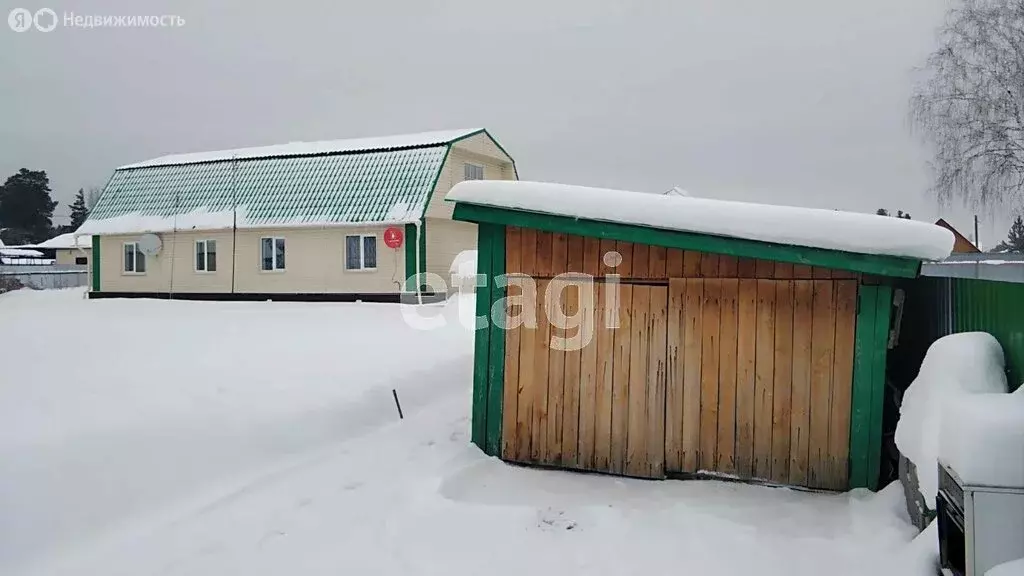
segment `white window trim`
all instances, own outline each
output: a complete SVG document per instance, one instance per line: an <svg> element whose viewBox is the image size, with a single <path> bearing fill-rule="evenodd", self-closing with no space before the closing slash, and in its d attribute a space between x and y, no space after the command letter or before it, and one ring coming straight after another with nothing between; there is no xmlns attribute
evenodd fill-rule
<svg viewBox="0 0 1024 576"><path fill-rule="evenodd" d="M287 268L287 256L286 256L285 268L277 268L277 259L276 248L277 240L284 240L286 253L287 255L287 242L286 238L279 236L273 236L269 237L261 237L260 240L258 252L258 271L262 274L281 274L286 272ZM272 239L272 269L270 270L263 269L263 263L262 246L265 239Z"/></svg>
<svg viewBox="0 0 1024 576"><path fill-rule="evenodd" d="M146 275L146 271L140 272L137 271L138 254L142 254L139 249L138 242L124 242L122 248L122 259L121 274L127 276L142 276ZM125 270L125 249L129 246L133 246L134 250L133 257L133 271L129 271ZM148 269L149 262L147 262L147 271Z"/></svg>
<svg viewBox="0 0 1024 576"><path fill-rule="evenodd" d="M216 239L204 239L202 240L196 240L195 243L197 250L199 244L203 242L203 259L204 267L208 269L209 259L209 252L207 243L212 241L216 243ZM194 250L193 255L194 272L198 274L216 274L218 271L211 271L207 269L203 270L198 270L198 261L196 258L197 254Z"/></svg>
<svg viewBox="0 0 1024 576"><path fill-rule="evenodd" d="M345 234L344 257L342 264L343 271L347 273L376 272L378 269L377 267L369 268L365 266L364 238L373 238L377 247L379 248L379 242L376 234ZM359 245L360 258L359 256L360 268L348 268L347 264L348 238L357 236L360 240ZM377 259L379 264L379 249L377 252Z"/></svg>
<svg viewBox="0 0 1024 576"><path fill-rule="evenodd" d="M471 167L479 168L480 174L479 180L485 180L485 168L482 164L478 164L471 162L464 162L464 170L463 179L467 181L472 179L467 178L466 175L467 167L473 166ZM477 180L476 178L471 180Z"/></svg>

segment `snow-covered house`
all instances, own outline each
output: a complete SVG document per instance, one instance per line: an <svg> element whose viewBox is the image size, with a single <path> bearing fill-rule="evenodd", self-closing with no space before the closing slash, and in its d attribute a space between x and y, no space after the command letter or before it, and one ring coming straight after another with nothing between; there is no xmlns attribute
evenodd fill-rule
<svg viewBox="0 0 1024 576"><path fill-rule="evenodd" d="M65 233L49 239L31 247L36 250L53 251L53 257L58 265L77 265L81 266L88 265L89 256L92 250L92 240L90 235L76 235L76 233Z"/></svg>
<svg viewBox="0 0 1024 576"><path fill-rule="evenodd" d="M487 453L511 461L650 478L711 474L815 488L877 487L882 450L883 405L894 286L901 279L918 277L922 261L948 257L955 241L949 230L927 223L871 215L526 182L464 182L452 188L446 199L455 203L454 219L479 224L478 272L491 280L477 288L477 317L504 306L511 318L476 331L472 440ZM508 283L493 281L504 274Z"/></svg>
<svg viewBox="0 0 1024 576"><path fill-rule="evenodd" d="M456 182L472 179L517 179L515 162L485 129L467 129L404 135L282 145L167 156L120 167L114 173L86 222L75 234L92 234L91 297L149 296L187 298L398 300L401 293L416 290L415 274L433 273L446 281L455 255L476 246L476 225L451 220L452 207L442 200ZM444 285L419 286L425 294L444 293Z"/></svg>

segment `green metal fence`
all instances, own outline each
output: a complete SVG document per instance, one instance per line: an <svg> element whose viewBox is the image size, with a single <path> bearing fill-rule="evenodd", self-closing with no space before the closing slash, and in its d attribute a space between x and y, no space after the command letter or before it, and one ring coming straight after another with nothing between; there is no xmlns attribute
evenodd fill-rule
<svg viewBox="0 0 1024 576"><path fill-rule="evenodd" d="M1007 378L1011 389L1015 389L1021 384L1024 371L1024 284L994 281L954 278L951 282L952 316L954 332L984 331L993 335L1003 347L1007 368Z"/></svg>

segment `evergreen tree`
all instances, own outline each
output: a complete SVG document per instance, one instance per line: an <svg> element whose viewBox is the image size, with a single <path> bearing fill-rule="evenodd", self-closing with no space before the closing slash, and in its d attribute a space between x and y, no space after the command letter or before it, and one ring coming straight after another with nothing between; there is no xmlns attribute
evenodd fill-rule
<svg viewBox="0 0 1024 576"><path fill-rule="evenodd" d="M77 230L85 221L89 214L89 208L87 208L84 190L80 188L71 207L70 220L71 218L70 227L71 231Z"/></svg>
<svg viewBox="0 0 1024 576"><path fill-rule="evenodd" d="M876 215L883 216L889 216L889 213L887 209L883 208L879 208L876 212Z"/></svg>
<svg viewBox="0 0 1024 576"><path fill-rule="evenodd" d="M895 217L902 219L911 219L911 215L909 213L905 213L901 210L898 210ZM881 216L893 216L887 209L883 208L879 208L875 214Z"/></svg>
<svg viewBox="0 0 1024 576"><path fill-rule="evenodd" d="M0 227L4 233L3 240L12 244L41 242L50 237L53 231L52 218L54 210L58 203L51 198L49 180L45 171L35 171L23 168L18 173L8 178L0 188Z"/></svg>
<svg viewBox="0 0 1024 576"><path fill-rule="evenodd" d="M1015 253L1024 253L1024 220L1021 216L1017 216L1009 229L1007 239L999 244L996 249L998 251L1005 251Z"/></svg>

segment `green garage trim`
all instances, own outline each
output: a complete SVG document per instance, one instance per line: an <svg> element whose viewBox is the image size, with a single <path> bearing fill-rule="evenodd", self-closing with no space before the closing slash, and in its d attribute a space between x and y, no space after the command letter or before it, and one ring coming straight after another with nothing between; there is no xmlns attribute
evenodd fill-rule
<svg viewBox="0 0 1024 576"><path fill-rule="evenodd" d="M471 433L472 442L489 455L496 456L500 454L502 431L505 338L504 325L494 322L494 308L498 307L501 315L505 312L501 308L506 292L494 279L505 274L505 226L484 223L478 227L478 273L486 278L486 285L476 287L476 318L472 416Z"/></svg>
<svg viewBox="0 0 1024 576"><path fill-rule="evenodd" d="M101 291L101 275L100 271L101 245L101 239L99 235L92 235L92 242L91 266L92 276L92 291L97 292Z"/></svg>
<svg viewBox="0 0 1024 576"><path fill-rule="evenodd" d="M517 226L541 230L705 252L846 270L878 275L913 278L918 275L920 264L918 260L891 256L869 255L815 248L794 246L749 240L646 227L640 225L615 223L460 203L456 203L453 219L462 221Z"/></svg>
<svg viewBox="0 0 1024 576"><path fill-rule="evenodd" d="M881 456L882 414L886 375L886 361L892 298L892 286L860 284L858 291L858 309L855 340L854 378L851 401L852 407L849 447L850 460L849 473L849 488L861 487L876 489L879 477L879 464Z"/></svg>

